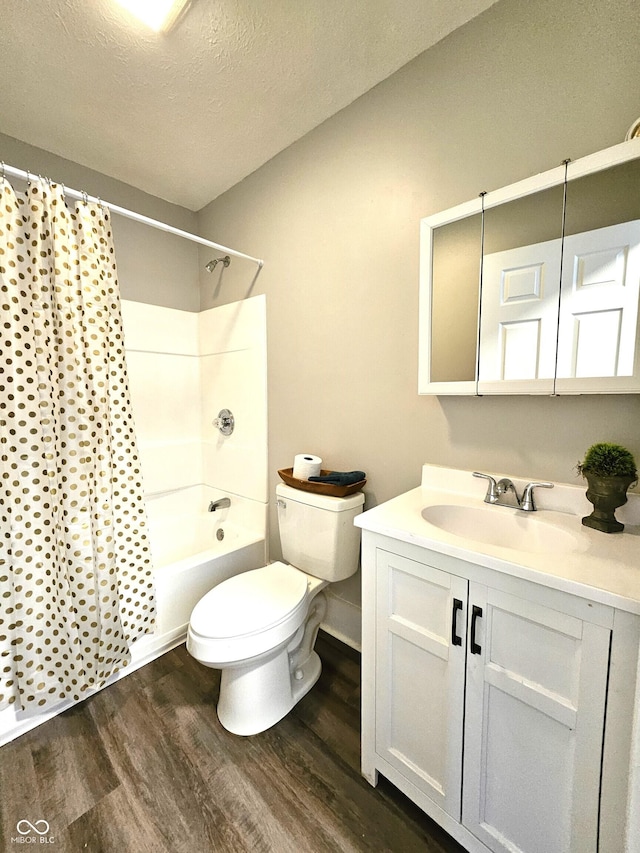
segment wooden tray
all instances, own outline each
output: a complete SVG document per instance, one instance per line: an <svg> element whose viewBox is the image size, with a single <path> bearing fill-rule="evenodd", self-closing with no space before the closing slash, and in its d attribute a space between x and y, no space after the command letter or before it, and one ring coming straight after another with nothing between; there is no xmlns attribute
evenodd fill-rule
<svg viewBox="0 0 640 853"><path fill-rule="evenodd" d="M318 494L340 497L345 497L360 491L366 482L366 478L360 481L349 485L338 485L327 483L312 482L308 480L295 478L293 476L293 468L278 469L278 474L285 483L294 488ZM323 476L330 474L331 470L321 470L320 475Z"/></svg>

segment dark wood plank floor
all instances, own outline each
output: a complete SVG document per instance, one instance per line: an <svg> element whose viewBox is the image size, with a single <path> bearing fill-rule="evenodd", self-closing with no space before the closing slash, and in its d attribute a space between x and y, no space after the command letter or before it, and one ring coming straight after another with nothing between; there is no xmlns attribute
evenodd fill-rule
<svg viewBox="0 0 640 853"><path fill-rule="evenodd" d="M359 656L330 638L319 637L317 648L323 660L323 673L317 685L284 720L265 733L249 738L234 737L220 726L215 712L220 674L195 662L182 646L0 749L0 848L4 851L25 849L15 841L17 822L45 820L50 824L48 849L60 853L148 853L243 853L330 853L352 851L463 853L462 849L384 779L375 790L359 774Z"/></svg>

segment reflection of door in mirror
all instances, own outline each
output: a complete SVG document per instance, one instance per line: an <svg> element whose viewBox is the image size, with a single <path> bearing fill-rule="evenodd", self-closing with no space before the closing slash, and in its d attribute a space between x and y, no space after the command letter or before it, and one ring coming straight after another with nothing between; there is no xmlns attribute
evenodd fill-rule
<svg viewBox="0 0 640 853"><path fill-rule="evenodd" d="M483 281L487 286L483 289L481 335L480 381L553 379L555 371L555 360L561 256L561 239L557 239L485 255L483 261Z"/></svg>
<svg viewBox="0 0 640 853"><path fill-rule="evenodd" d="M485 211L484 247L482 275L482 306L480 331L479 390L509 393L521 390L531 393L552 393L554 381L560 281L563 196L563 187L558 185ZM518 382L526 383L519 390Z"/></svg>
<svg viewBox="0 0 640 853"><path fill-rule="evenodd" d="M481 214L476 214L436 228L432 234L431 340L430 363L430 382L476 381L476 363L480 260L481 254Z"/></svg>
<svg viewBox="0 0 640 853"><path fill-rule="evenodd" d="M567 187L566 234L564 246L557 375L560 379L581 379L603 377L629 377L634 375L640 282L640 160L634 160L600 172L570 181Z"/></svg>

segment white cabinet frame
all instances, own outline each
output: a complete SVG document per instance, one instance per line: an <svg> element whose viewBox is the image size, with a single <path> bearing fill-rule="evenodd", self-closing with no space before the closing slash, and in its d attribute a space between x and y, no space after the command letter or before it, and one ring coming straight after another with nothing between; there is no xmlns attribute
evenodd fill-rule
<svg viewBox="0 0 640 853"><path fill-rule="evenodd" d="M441 395L518 394L640 393L640 343L637 336L633 376L570 378L557 377L552 388L548 382L520 380L479 381L476 359L476 377L471 381L431 382L432 318L431 281L433 258L433 235L436 228L459 221L501 205L562 184L626 162L640 158L640 138L636 138L607 149L555 168L497 190L487 193L483 196L421 220L420 227L420 290L419 313L419 368L418 393Z"/></svg>

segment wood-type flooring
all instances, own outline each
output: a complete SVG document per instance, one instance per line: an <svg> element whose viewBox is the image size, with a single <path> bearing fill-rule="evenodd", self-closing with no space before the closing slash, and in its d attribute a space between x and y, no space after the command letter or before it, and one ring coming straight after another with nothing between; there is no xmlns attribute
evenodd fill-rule
<svg viewBox="0 0 640 853"><path fill-rule="evenodd" d="M316 645L324 664L319 682L284 720L260 735L242 739L227 732L218 722L215 710L219 687L219 672L199 665L181 646L0 749L0 849L4 852L38 848L58 853L218 853L349 853L357 851L390 851L394 853L463 853L463 849L383 778L375 790L359 774L360 667L358 654L324 635ZM28 821L42 831L48 822L48 832L40 836L21 821Z"/></svg>

